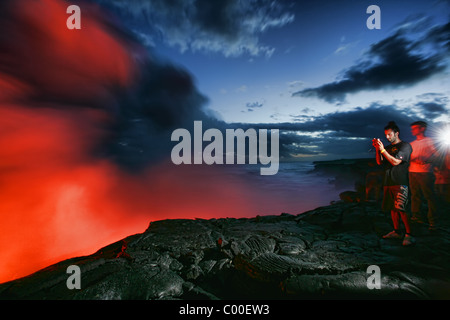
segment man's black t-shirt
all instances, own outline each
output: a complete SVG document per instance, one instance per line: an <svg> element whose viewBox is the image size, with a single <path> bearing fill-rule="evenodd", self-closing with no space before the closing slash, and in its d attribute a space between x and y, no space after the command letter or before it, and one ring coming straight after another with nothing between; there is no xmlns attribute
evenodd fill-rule
<svg viewBox="0 0 450 320"><path fill-rule="evenodd" d="M383 158L383 162L385 167L385 173L384 184L385 186L402 185L408 185L408 170L412 148L410 144L406 142L402 141L396 144L387 146L385 149L389 154L397 159L403 160L400 164L396 166L391 165L387 160Z"/></svg>

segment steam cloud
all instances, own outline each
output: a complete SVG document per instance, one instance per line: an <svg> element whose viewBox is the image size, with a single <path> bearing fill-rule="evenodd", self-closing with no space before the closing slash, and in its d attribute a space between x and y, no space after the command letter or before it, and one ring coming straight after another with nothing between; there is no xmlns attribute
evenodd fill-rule
<svg viewBox="0 0 450 320"><path fill-rule="evenodd" d="M110 17L95 6L82 3L82 30L67 30L66 25L68 3L61 0L8 0L0 3L0 155L0 240L2 244L2 257L0 264L0 283L26 275L61 259L94 252L102 246L134 233L142 232L152 220L171 218L203 218L258 215L256 204L265 205L247 182L222 179L226 172L214 167L176 167L170 164L170 134L174 128L192 125L193 119L214 125L217 121L207 117L203 109L207 99L197 91L190 75L180 68L158 62Z"/></svg>

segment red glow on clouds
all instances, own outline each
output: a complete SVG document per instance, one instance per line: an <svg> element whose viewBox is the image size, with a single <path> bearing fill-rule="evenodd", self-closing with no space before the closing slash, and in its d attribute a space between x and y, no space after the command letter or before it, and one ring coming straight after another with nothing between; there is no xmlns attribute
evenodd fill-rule
<svg viewBox="0 0 450 320"><path fill-rule="evenodd" d="M38 92L31 90L30 94L40 95L44 93L53 95L57 97L94 100L107 98L108 92L108 85L127 85L133 77L134 71L132 67L133 62L125 45L110 34L97 20L102 20L101 12L97 9L83 5L82 30L69 30L66 26L66 21L69 16L66 12L68 2L53 0L20 0L10 2L9 7L12 15L2 25L4 35L10 39L1 58L2 67L12 74L17 75L34 86L40 88Z"/></svg>
<svg viewBox="0 0 450 320"><path fill-rule="evenodd" d="M257 196L245 182L223 179L225 173L218 168L176 167L170 164L170 160L152 166L138 175L127 173L108 160L93 157L90 152L94 145L109 134L101 126L111 120L109 115L115 104L109 93L115 88L131 85L137 71L134 59L136 50L98 23L103 19L96 7L83 6L82 29L74 31L66 29L67 3L59 0L15 0L8 3L8 16L1 21L2 27L0 62L0 239L2 246L2 257L0 261L0 283L24 276L66 258L93 253L101 247L131 234L143 232L151 221L169 218L202 218L255 216L256 212Z"/></svg>
<svg viewBox="0 0 450 320"><path fill-rule="evenodd" d="M144 216L141 221L114 209L116 196L108 193L108 185L114 170L109 163L97 163L88 156L90 148L105 135L99 124L109 120L105 110L92 109L98 102L107 103L110 86L124 86L130 83L134 73L132 60L125 46L103 29L95 20L97 12L91 8L84 7L83 30L76 32L66 29L66 2L51 0L24 0L8 2L8 17L2 19L0 86L0 240L2 244L2 257L0 264L0 282L23 276L60 259L76 254L87 253L113 239L143 229ZM82 105L70 108L60 106L63 100L79 102L88 101L90 109ZM51 97L54 103L38 102L41 96Z"/></svg>

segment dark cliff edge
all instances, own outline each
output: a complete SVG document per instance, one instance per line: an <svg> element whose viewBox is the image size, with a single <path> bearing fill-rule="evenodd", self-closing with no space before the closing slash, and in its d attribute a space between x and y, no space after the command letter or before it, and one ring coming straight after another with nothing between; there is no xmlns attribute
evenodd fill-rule
<svg viewBox="0 0 450 320"><path fill-rule="evenodd" d="M152 222L144 233L133 235L102 248L91 255L65 260L23 278L0 284L0 299L5 300L114 300L176 300L297 299L450 299L450 222L449 215L442 214L440 229L432 232L424 225L413 225L417 242L412 246L404 247L401 240L383 240L382 235L392 230L390 217L380 210L380 203L376 201L362 201L359 197L343 196L341 201L297 215L286 213L277 215L238 219L234 218L182 220L164 220ZM69 276L66 271L69 265L78 265L81 271L81 289L69 290L66 283ZM367 284L370 275L367 268L373 264L380 268L381 289L369 289Z"/></svg>

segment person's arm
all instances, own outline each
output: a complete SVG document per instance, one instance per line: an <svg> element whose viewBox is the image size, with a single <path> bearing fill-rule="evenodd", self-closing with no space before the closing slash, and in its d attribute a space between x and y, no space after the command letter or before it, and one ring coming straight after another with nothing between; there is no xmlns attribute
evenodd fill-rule
<svg viewBox="0 0 450 320"><path fill-rule="evenodd" d="M391 165L396 166L402 163L403 160L399 159L396 158L391 155L383 148L380 152L382 157L384 157Z"/></svg>
<svg viewBox="0 0 450 320"><path fill-rule="evenodd" d="M375 139L373 143L374 146L376 150L376 158L377 164L381 164L383 160L383 158L387 160L391 165L396 166L402 163L403 159L398 159L389 154L385 149L383 144L380 139Z"/></svg>
<svg viewBox="0 0 450 320"><path fill-rule="evenodd" d="M433 142L434 141L430 141L428 155L429 153L429 155L428 159L423 162L426 164L430 164L434 167L438 168L442 167L443 163L443 161L442 161L444 157L442 155L435 146Z"/></svg>
<svg viewBox="0 0 450 320"><path fill-rule="evenodd" d="M381 165L383 161L383 159L381 155L380 150L376 148L376 161L378 165Z"/></svg>
<svg viewBox="0 0 450 320"><path fill-rule="evenodd" d="M381 165L383 161L383 159L381 155L379 146L378 141L379 140L375 138L372 140L372 144L375 149L376 153L376 155L375 156L377 165Z"/></svg>

